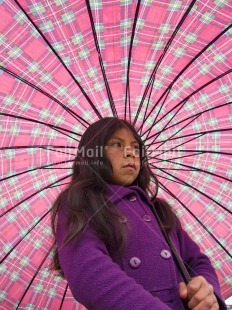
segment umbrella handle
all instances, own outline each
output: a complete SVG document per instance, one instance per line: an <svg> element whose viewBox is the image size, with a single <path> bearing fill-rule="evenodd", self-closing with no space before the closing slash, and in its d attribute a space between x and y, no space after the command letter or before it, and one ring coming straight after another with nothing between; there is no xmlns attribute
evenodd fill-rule
<svg viewBox="0 0 232 310"><path fill-rule="evenodd" d="M156 211L154 206L152 206L151 209L157 220L165 239L168 244L173 256L175 262L183 278L185 283L187 284L190 282L191 278L187 269L175 246L172 241L170 237L167 233L165 229L162 227L162 223L157 212Z"/></svg>
<svg viewBox="0 0 232 310"><path fill-rule="evenodd" d="M169 235L165 232L166 233L166 237L165 238L169 246L172 253L177 266L183 278L185 283L188 284L190 282L191 278L187 269L185 265L176 248L172 242L172 241Z"/></svg>

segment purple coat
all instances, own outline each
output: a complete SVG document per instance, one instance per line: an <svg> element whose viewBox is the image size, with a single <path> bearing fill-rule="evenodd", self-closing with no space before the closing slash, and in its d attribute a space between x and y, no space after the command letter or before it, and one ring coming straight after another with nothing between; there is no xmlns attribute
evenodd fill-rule
<svg viewBox="0 0 232 310"><path fill-rule="evenodd" d="M60 264L70 287L74 298L91 310L163 310L173 309L177 310L186 309L179 296L178 285L183 280L176 266L167 244L152 212L149 207L150 201L148 196L138 186L123 187L115 185L109 185L108 197L114 202L125 216L124 225L128 226L128 244L125 252L122 257L115 253L109 253L104 243L97 238L93 229L89 226L81 238L63 247L62 245L66 231L65 205L61 208L58 215L57 232L57 242ZM220 303L220 309L227 309L221 297L217 276L208 258L200 252L199 247L192 240L185 231L173 232L171 236L172 240L189 270L191 278L200 274L205 277L207 281L213 285L215 293Z"/></svg>

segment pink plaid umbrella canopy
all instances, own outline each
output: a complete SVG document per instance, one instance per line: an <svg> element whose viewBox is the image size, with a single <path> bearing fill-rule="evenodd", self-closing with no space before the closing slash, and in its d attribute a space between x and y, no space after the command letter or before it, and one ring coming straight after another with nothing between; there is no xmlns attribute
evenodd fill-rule
<svg viewBox="0 0 232 310"><path fill-rule="evenodd" d="M54 200L70 179L72 163L80 137L89 124L102 117L114 115L128 120L135 124L145 141L149 152L150 164L159 180L160 186L158 195L166 199L175 209L187 231L211 259L219 278L224 298L232 295L231 256L229 249L232 243L231 228L232 219L231 212L231 122L232 118L231 97L232 62L231 17L232 2L224 0L207 1L173 0L157 1L145 0L141 1L127 0L114 1L96 0L86 1L62 0L20 1L6 0L0 2L0 97L1 165L0 200L1 262L0 301L3 309L79 309L84 308L74 300L65 281L50 269L52 241L49 211Z"/></svg>

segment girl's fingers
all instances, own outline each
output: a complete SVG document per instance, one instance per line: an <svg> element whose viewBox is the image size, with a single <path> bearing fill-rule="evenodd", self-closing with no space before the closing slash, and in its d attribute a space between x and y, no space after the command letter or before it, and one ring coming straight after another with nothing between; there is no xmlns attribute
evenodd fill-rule
<svg viewBox="0 0 232 310"><path fill-rule="evenodd" d="M188 305L189 309L196 310L218 310L219 308L216 297L214 294L213 288L203 277L199 276L192 279L186 287L186 284L182 282L179 285L179 292L182 299L188 300Z"/></svg>
<svg viewBox="0 0 232 310"><path fill-rule="evenodd" d="M202 285L200 286L198 291L192 292L188 295L189 299L189 303L188 304L190 308L191 309L192 309L202 302L205 301L206 304L210 306L214 305L213 304L216 300L216 298L213 292L213 288L212 286L208 284L202 283Z"/></svg>
<svg viewBox="0 0 232 310"><path fill-rule="evenodd" d="M187 286L187 296L190 301L196 294L197 300L201 300L202 296L200 295L204 294L204 289L203 292L201 291L203 286L207 283L205 279L203 277L199 276L198 277L192 278L188 285Z"/></svg>
<svg viewBox="0 0 232 310"><path fill-rule="evenodd" d="M219 310L219 306L217 302L217 300L214 301L214 303L210 297L208 300L208 297L196 306L194 308L190 308L188 304L189 309L194 310Z"/></svg>
<svg viewBox="0 0 232 310"><path fill-rule="evenodd" d="M187 297L187 295L188 293L186 284L184 282L180 282L182 283L179 283L179 292L180 296L182 299L186 299Z"/></svg>

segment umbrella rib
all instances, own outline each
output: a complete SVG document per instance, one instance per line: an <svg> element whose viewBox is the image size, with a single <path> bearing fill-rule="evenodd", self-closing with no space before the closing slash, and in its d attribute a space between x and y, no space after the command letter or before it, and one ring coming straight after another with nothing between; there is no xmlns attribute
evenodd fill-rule
<svg viewBox="0 0 232 310"><path fill-rule="evenodd" d="M29 146L18 146L4 147L0 147L0 151L12 149L16 150L23 149L37 148L40 149L40 148L46 150L58 153L62 153L63 154L75 156L76 155L68 152L58 151L55 149L61 148L66 149L76 149L76 147L67 146L62 146L44 145L37 145L33 146L27 145Z"/></svg>
<svg viewBox="0 0 232 310"><path fill-rule="evenodd" d="M22 238L17 241L1 260L0 263L3 263L4 261L13 251L24 239L41 221L49 214L50 210L48 211L43 215L40 218L25 234Z"/></svg>
<svg viewBox="0 0 232 310"><path fill-rule="evenodd" d="M150 93L148 99L146 110L146 112L149 104L152 91L152 88L155 80L155 76L158 69L170 46L176 35L177 34L188 15L194 5L196 1L197 0L193 0L190 4L176 27L173 32L165 47L163 52L159 58L152 72L147 85L144 92L142 99L137 111L134 124L134 126L136 122L143 104L150 87ZM147 118L145 112L143 119L142 124L139 129L141 131L143 127L143 125ZM155 106L159 103L157 101L157 103ZM170 87L169 85L168 90Z"/></svg>
<svg viewBox="0 0 232 310"><path fill-rule="evenodd" d="M70 135L70 137L67 133L66 135L62 130L69 133L74 134L78 136L80 136L82 135L75 132L71 131L67 129L62 128L58 126L52 125L38 120L30 118L17 115L6 113L0 112L0 116L1 115L18 119L24 120L30 122L36 123L47 126L48 127L68 137L74 139L72 140L79 141Z"/></svg>
<svg viewBox="0 0 232 310"><path fill-rule="evenodd" d="M162 168L163 170L172 171L185 171L190 172L195 170L193 169L189 169L175 168ZM157 163L152 163L155 164Z"/></svg>
<svg viewBox="0 0 232 310"><path fill-rule="evenodd" d="M72 167L66 167L62 168L52 168L52 170L63 170L72 169ZM45 168L47 167L43 168L40 169L44 170L48 170L51 168Z"/></svg>
<svg viewBox="0 0 232 310"><path fill-rule="evenodd" d="M160 134L171 128L180 124L190 119L191 120L186 126L182 127L174 134L172 136L176 135L177 133L193 122L200 116L203 114L216 109L226 106L231 104L232 102L229 102L222 104L205 110L193 115L183 119L181 121L177 122L174 124L167 127L166 126L160 131L155 134L156 136L156 138L152 141L154 142ZM168 141L169 139L165 140ZM155 135L151 136L154 137L154 136Z"/></svg>
<svg viewBox="0 0 232 310"><path fill-rule="evenodd" d="M197 187L194 187L190 184L185 181L181 180L181 179L174 175L172 175L166 171L165 171L161 168L154 165L151 165L155 168L163 172L164 173L165 173L174 178L180 182L182 182L182 184L193 189L207 198L215 203L223 209L230 214L232 214L232 212L228 209L222 205L213 198L199 190Z"/></svg>
<svg viewBox="0 0 232 310"><path fill-rule="evenodd" d="M180 72L174 79L161 96L155 105L151 110L147 116L143 118L143 123L140 127L139 129L141 132L143 125L154 110L155 108L161 100L164 95L165 97L165 93L169 93L171 89L174 84L184 72L187 68L188 69L193 62L202 55L202 53L210 47L216 41L228 31L232 28L232 24L228 26L219 34L211 41L195 56ZM144 94L144 99L141 100L145 100L146 94ZM153 126L152 124L151 127ZM145 132L146 133L148 130ZM166 101L166 98L165 99Z"/></svg>
<svg viewBox="0 0 232 310"><path fill-rule="evenodd" d="M198 114L193 116L192 120L191 118L190 120L187 124L182 127L176 132L167 139L165 140L155 148L157 149L155 150L159 149L159 148L173 137L176 135L185 128L189 126L188 125L194 122L201 114L201 113ZM165 126L161 132L152 140L151 144L153 145L153 144L158 137L161 133L165 132L166 128L166 126L171 120L165 125ZM153 138L154 136L153 137L149 137L149 138ZM161 142L160 140L159 143Z"/></svg>
<svg viewBox="0 0 232 310"><path fill-rule="evenodd" d="M176 105L173 109L166 114L165 115L163 118L170 114L177 106L178 108L177 110L171 118L159 132L159 134L155 134L152 136L150 137L156 136L156 138L152 141L155 141L160 134L164 132L169 123L175 118L178 113L183 107L186 103L188 99L184 99L181 103L182 103L180 106ZM162 120L162 118L160 119L156 122L158 116L164 105L166 100L169 93L170 92L168 92L163 102L160 106L159 111L158 111L154 120L152 123L152 126L154 126ZM142 135L143 136L147 133L145 140L146 139L150 138L149 135L151 131L151 127L145 131Z"/></svg>
<svg viewBox="0 0 232 310"><path fill-rule="evenodd" d="M165 159L167 160L160 159L161 162L167 162L171 163L175 165L179 165L190 169L189 171L193 171L202 172L219 178L229 182L232 182L229 178L223 177L223 176L206 170L202 169L192 166L187 165L182 163L176 163L171 160ZM170 170L166 168L165 170Z"/></svg>
<svg viewBox="0 0 232 310"><path fill-rule="evenodd" d="M25 234L22 238L17 241L10 250L2 259L0 262L1 264L10 254L23 240L41 221L44 218L49 214L50 210L49 210L42 216L39 219ZM52 185L65 179L70 176L66 176L64 177L59 179L52 183ZM49 188L49 186L47 187L42 189L33 194L33 195L29 197L28 196L26 200L31 197L44 190L45 189ZM21 201L18 205L22 202L26 201L24 200L25 201Z"/></svg>
<svg viewBox="0 0 232 310"><path fill-rule="evenodd" d="M157 121L157 123L153 122L149 129L148 129L142 134L144 135L148 132L147 136L145 137L147 138L152 129L152 127L158 123L164 118L179 106L181 106L180 107L174 115L167 123L164 128L165 129L166 127L170 122L178 113L184 106L187 102L189 98L190 98L198 92L222 77L232 72L232 69L229 69L229 70L222 74L216 77L210 81L206 83L189 95L176 105L163 116ZM227 103L225 104L231 104L229 103L231 102ZM156 135L155 133L153 136ZM163 131L162 129L161 133ZM204 111L200 112L201 113Z"/></svg>
<svg viewBox="0 0 232 310"><path fill-rule="evenodd" d="M153 151L147 152L149 157L149 159L156 159L157 161L153 163L158 163L163 159L158 157L165 153L173 150L167 150L169 151L164 151L159 154L154 156L150 156L150 155L152 152ZM176 157L171 158L172 160L176 160L177 159L190 157L203 154L203 152L199 150L196 152L197 151L193 151L196 153L187 155ZM177 152L180 150L175 151ZM207 153L206 151L205 153Z"/></svg>
<svg viewBox="0 0 232 310"><path fill-rule="evenodd" d="M40 147L40 148L48 151L52 151L53 152L62 154L75 156L75 154L72 154L68 152L54 150L54 149L46 147Z"/></svg>
<svg viewBox="0 0 232 310"><path fill-rule="evenodd" d="M85 0L89 17L93 34L95 45L98 55L99 62L103 76L104 81L111 108L112 111L114 116L117 116L117 113L115 105L113 99L111 91L109 85L104 66L102 58L101 51L99 45L96 31L93 18L92 11L90 5L89 0Z"/></svg>
<svg viewBox="0 0 232 310"><path fill-rule="evenodd" d="M172 108L163 116L155 123L156 122L153 122L149 129L148 129L141 135L143 136L148 132L146 139L147 139L152 129L152 127L158 123L169 114L178 107L180 106L180 107L175 114L168 122L165 126L164 128L166 128L166 127L170 122L184 106L189 99L194 95L203 89L217 80L232 72L232 69L229 69L229 70L214 78L197 89ZM151 137L155 136L157 134L153 134Z"/></svg>
<svg viewBox="0 0 232 310"><path fill-rule="evenodd" d="M177 157L170 158L173 160L184 158L195 156L196 156L209 153L210 154L216 154L221 155L232 156L232 153L222 152L213 151L207 150L197 150L199 151L193 150L178 150L175 152L192 152L195 154L191 154ZM156 159L157 159L157 162L155 163L159 163L162 159L158 157L167 152L169 151L163 151L163 152L155 156L149 158ZM148 153L149 155L149 152Z"/></svg>
<svg viewBox="0 0 232 310"><path fill-rule="evenodd" d="M166 151L164 151L160 154L159 155L159 156L165 153L173 150L179 147L188 143L197 139L198 138L202 137L203 135L209 133L207 132L203 134L201 133L197 133L191 134L192 137L194 135L198 135L198 137L193 137L193 138L188 140L188 141L181 143L170 149ZM213 130L213 132L215 132L220 131L218 132L225 131L229 131L232 129L221 129L219 130ZM173 140L181 138L186 137L187 136L181 136L182 137L177 137L169 140ZM219 154L223 154L223 152L218 152ZM224 152L224 155L230 154ZM159 143L158 141L157 143L153 143L155 144ZM186 135L189 136L190 136L190 135ZM150 153L152 152L151 150ZM160 142L162 142L161 140ZM148 148L149 150L149 147Z"/></svg>
<svg viewBox="0 0 232 310"><path fill-rule="evenodd" d="M155 124L156 121L158 116L164 105L171 90L172 89L169 89L166 94L162 104L160 105L159 109L156 114L155 117L155 118L152 124ZM143 122L142 127L141 125L139 129L138 129L141 134L143 135L145 135L143 134L142 134L142 130L145 123L145 119L143 116ZM154 106L153 108L155 109L158 105L159 102L157 102ZM147 105L144 115L147 113L148 105ZM147 138L149 134L148 132L148 135L145 137ZM146 133L148 131L144 132Z"/></svg>
<svg viewBox="0 0 232 310"><path fill-rule="evenodd" d="M159 177L160 177L166 180L173 182L173 179L160 175L157 173L156 176ZM178 181L174 181L177 183L181 185L183 185L183 183Z"/></svg>
<svg viewBox="0 0 232 310"><path fill-rule="evenodd" d="M187 143L192 141L203 136L204 135L208 133L209 132L207 132L203 134L201 133L194 133L196 134L200 135L199 136L182 143L170 149L162 151L161 153L154 157L152 158L157 158L157 156L160 156L177 148L182 145L187 144ZM225 152L221 152L205 150L197 150L198 151L202 153L211 153L227 155L231 155L231 153ZM164 142L162 141L153 144L156 144L162 142L162 146L165 142L186 137L187 136L179 136L181 137L172 138L174 139L167 140ZM222 129L220 129L219 132L226 130L226 129ZM155 150L156 150L160 147L158 146ZM232 130L232 129L227 129L228 130L228 131ZM182 158L186 157L184 156L180 157ZM188 156L189 155L185 156L188 157ZM151 150L150 153L152 152ZM179 151L178 149L177 151ZM195 151L196 153L196 149ZM149 147L148 148L149 150Z"/></svg>
<svg viewBox="0 0 232 310"><path fill-rule="evenodd" d="M197 150L197 151L196 150L178 150L178 152L187 152L194 153L192 152L197 152L196 153L194 154L190 155L186 155L185 157L193 156L196 155L200 155L206 153L217 154L221 155L232 156L232 153L226 152L213 151L209 150L199 150L201 149ZM184 156L181 157L173 158L171 159L174 159L183 158Z"/></svg>
<svg viewBox="0 0 232 310"><path fill-rule="evenodd" d="M52 188L65 185L70 184L70 182L65 182L67 183L63 183L56 185L49 186L49 188Z"/></svg>
<svg viewBox="0 0 232 310"><path fill-rule="evenodd" d="M74 75L64 62L60 56L52 45L40 29L35 23L29 15L25 10L19 3L17 0L14 0L14 1L23 12L28 19L35 28L39 33L44 40L48 45L49 47L53 52L63 66L72 78L75 83L79 88L90 105L93 109L96 114L99 118L102 118L102 116L89 97L82 86L81 85L77 80Z"/></svg>
<svg viewBox="0 0 232 310"><path fill-rule="evenodd" d="M188 212L190 213L193 218L199 223L216 242L224 251L227 254L232 258L232 255L223 245L210 231L202 222L194 213L179 200L167 187L159 182L160 185L163 190L165 191L172 197L179 202L182 207Z"/></svg>
<svg viewBox="0 0 232 310"><path fill-rule="evenodd" d="M156 142L152 143L154 144L157 144L163 142L171 141L180 139L181 138L189 137L193 136L198 135L202 136L210 133L221 132L228 131L232 131L232 128L220 128L218 129L210 130L199 132L194 133L190 134L183 135L179 137L177 137L171 138L167 140L163 140ZM191 140L190 140L186 142L181 144L174 147L175 148L186 143L190 141L193 141ZM199 138L197 137L195 138L193 139L195 139Z"/></svg>
<svg viewBox="0 0 232 310"><path fill-rule="evenodd" d="M45 187L43 187L43 188L28 196L24 199L19 202L13 206L12 207L1 214L0 213L0 218L5 215L12 210L24 202L28 200L36 195L41 192L45 190L51 188L49 187L63 180L68 178L68 177L72 176L72 173L65 176L66 177L61 178L53 183L52 183L49 185Z"/></svg>
<svg viewBox="0 0 232 310"><path fill-rule="evenodd" d="M127 107L127 99L128 97L129 109L129 119L131 123L131 111L130 92L130 76L129 78L130 69L132 54L133 43L134 41L135 32L137 24L138 16L141 3L141 0L138 0L137 2L135 14L132 30L130 42L128 58L127 73L126 87L125 100L125 106L124 115L124 119L126 119Z"/></svg>
<svg viewBox="0 0 232 310"><path fill-rule="evenodd" d="M69 162L73 162L73 160L64 160L66 161L54 163L38 167L32 169L28 169L22 172L11 175L12 176L5 177L1 179L0 178L0 182L3 181L10 179L10 178L25 174L26 173L27 173L38 170L43 169L47 169L48 167L52 167L52 169L55 169L53 168L56 164L57 165ZM1 218L1 214L0 216Z"/></svg>
<svg viewBox="0 0 232 310"><path fill-rule="evenodd" d="M31 279L22 296L18 303L17 308L16 306L16 310L18 309L22 301L29 289L33 282L35 278L39 272L44 263L52 250L53 246L53 244L48 251L46 253L43 259L37 269L35 273Z"/></svg>
<svg viewBox="0 0 232 310"><path fill-rule="evenodd" d="M63 146L46 145L29 145L25 146L21 145L22 146L18 145L20 146L14 146L4 147L0 147L0 150L18 149L22 149L35 148L41 148L45 149L49 147L54 148L61 148L76 149L76 147L72 146L65 146L61 145ZM53 149L48 149L51 150Z"/></svg>
<svg viewBox="0 0 232 310"><path fill-rule="evenodd" d="M57 168L52 167L52 168L45 167L40 169L47 170L51 169L54 170L63 170L72 169L72 167L69 167Z"/></svg>
<svg viewBox="0 0 232 310"><path fill-rule="evenodd" d="M5 72L17 79L38 91L55 102L59 105L67 112L72 116L73 116L75 120L79 121L85 128L88 126L85 126L90 124L72 110L64 105L64 104L54 97L48 93L32 83L28 81L24 78L10 70L0 65L0 69ZM84 122L86 124L84 124L80 122Z"/></svg>
<svg viewBox="0 0 232 310"><path fill-rule="evenodd" d="M61 310L65 299L65 297L67 293L68 288L68 284L66 284L65 290L63 295L62 298L61 304L59 310Z"/></svg>

